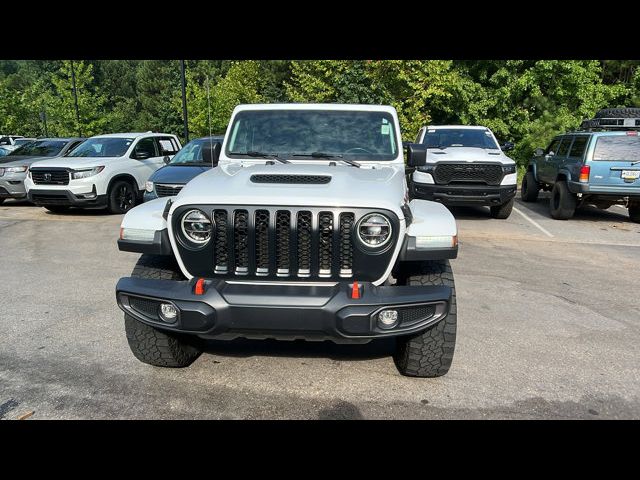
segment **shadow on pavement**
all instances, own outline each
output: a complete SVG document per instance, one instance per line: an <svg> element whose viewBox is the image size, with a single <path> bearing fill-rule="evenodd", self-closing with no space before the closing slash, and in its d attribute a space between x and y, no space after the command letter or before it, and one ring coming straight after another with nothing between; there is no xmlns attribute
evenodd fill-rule
<svg viewBox="0 0 640 480"><path fill-rule="evenodd" d="M600 209L590 205L585 205L575 211L574 217L567 221L578 220L582 220L595 222L600 221L616 222L636 224L630 220L627 210L617 206L613 206L606 210ZM527 209L552 220L552 218L549 212L549 203L550 199L549 194L541 194L537 202L522 202L519 198L515 206L525 209Z"/></svg>
<svg viewBox="0 0 640 480"><path fill-rule="evenodd" d="M366 344L336 344L330 341L317 342L300 340L286 341L269 339L263 340L238 339L229 341L210 340L205 343L204 353L227 357L239 357L243 358L257 356L311 358L328 358L333 360L354 361L363 361L391 356L395 350L395 339L391 338L373 340Z"/></svg>

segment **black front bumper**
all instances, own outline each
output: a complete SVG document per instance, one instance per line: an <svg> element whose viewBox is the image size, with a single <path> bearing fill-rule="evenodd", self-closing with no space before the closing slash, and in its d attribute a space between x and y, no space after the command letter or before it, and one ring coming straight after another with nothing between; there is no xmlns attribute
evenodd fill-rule
<svg viewBox="0 0 640 480"><path fill-rule="evenodd" d="M411 194L412 198L436 201L449 205L465 206L468 205L485 205L492 206L504 204L516 195L517 185L495 186L491 186L480 184L448 185L428 184L418 183L411 181Z"/></svg>
<svg viewBox="0 0 640 480"><path fill-rule="evenodd" d="M84 207L103 207L107 206L107 195L98 195L93 198L85 198L75 195L71 191L65 190L47 190L41 189L35 190L31 189L27 195L29 201L40 206L54 205Z"/></svg>
<svg viewBox="0 0 640 480"><path fill-rule="evenodd" d="M231 339L239 337L288 339L331 340L337 343L364 343L373 338L403 335L420 331L444 319L449 311L452 289L446 286L375 286L368 282L360 284L360 299L351 299L352 284L345 282L329 285L240 284L217 280L207 281L205 294L199 296L194 293L195 281L175 281L133 278L121 278L116 287L117 303L123 311L140 321L161 329L197 335L202 338ZM399 324L391 329L381 328L377 322L377 313L386 307L398 310ZM161 302L171 303L180 311L175 323L162 322L157 312Z"/></svg>

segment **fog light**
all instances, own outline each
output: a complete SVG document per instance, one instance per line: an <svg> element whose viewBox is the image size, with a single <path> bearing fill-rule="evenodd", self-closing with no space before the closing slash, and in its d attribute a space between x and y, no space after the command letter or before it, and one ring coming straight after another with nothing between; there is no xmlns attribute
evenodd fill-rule
<svg viewBox="0 0 640 480"><path fill-rule="evenodd" d="M388 329L394 327L398 322L398 314L397 310L382 310L378 315L378 323L381 328Z"/></svg>
<svg viewBox="0 0 640 480"><path fill-rule="evenodd" d="M171 323L175 322L178 313L176 308L173 304L163 303L160 306L160 316L162 320L166 322Z"/></svg>

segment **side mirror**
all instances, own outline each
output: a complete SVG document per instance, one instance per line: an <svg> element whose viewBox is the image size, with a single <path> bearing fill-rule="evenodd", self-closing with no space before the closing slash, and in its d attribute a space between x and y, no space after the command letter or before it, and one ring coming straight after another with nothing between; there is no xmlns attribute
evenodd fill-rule
<svg viewBox="0 0 640 480"><path fill-rule="evenodd" d="M426 165L427 153L427 149L426 145L420 144L410 143L406 145L407 151L407 165L410 167L418 167Z"/></svg>
<svg viewBox="0 0 640 480"><path fill-rule="evenodd" d="M506 152L514 149L515 145L513 142L505 142L504 144L500 146L501 150Z"/></svg>
<svg viewBox="0 0 640 480"><path fill-rule="evenodd" d="M150 158L150 154L148 152L142 151L140 151L135 153L135 159L141 160Z"/></svg>
<svg viewBox="0 0 640 480"><path fill-rule="evenodd" d="M169 155L165 155L163 158L164 163L167 164L170 162L171 158L170 159Z"/></svg>
<svg viewBox="0 0 640 480"><path fill-rule="evenodd" d="M534 155L537 156L543 156L544 154L544 150L541 148L536 148L534 152Z"/></svg>

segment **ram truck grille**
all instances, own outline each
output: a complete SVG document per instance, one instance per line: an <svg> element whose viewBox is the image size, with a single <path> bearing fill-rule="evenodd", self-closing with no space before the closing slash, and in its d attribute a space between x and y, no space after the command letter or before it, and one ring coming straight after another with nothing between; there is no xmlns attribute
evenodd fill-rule
<svg viewBox="0 0 640 480"><path fill-rule="evenodd" d="M197 206L214 220L211 239L206 247L196 250L185 247L183 242L178 242L180 255L188 271L194 276L209 277L222 276L238 279L306 281L311 280L321 281L353 279L364 281L376 281L383 275L390 263L399 230L398 218L390 212L382 211L393 223L394 238L382 251L374 252L361 245L355 235L357 220L373 210L345 209L258 207L228 207L222 208ZM181 215L195 206L185 207L173 214L174 232L179 235Z"/></svg>
<svg viewBox="0 0 640 480"><path fill-rule="evenodd" d="M476 183L481 183L489 185L499 185L504 175L502 165L498 164L482 164L460 163L440 163L435 166L433 175L436 184L465 183L469 182Z"/></svg>

